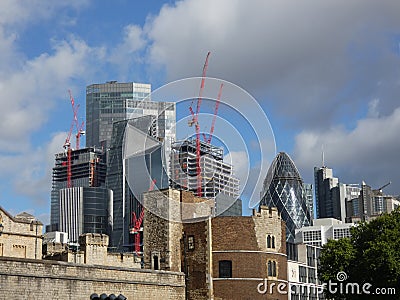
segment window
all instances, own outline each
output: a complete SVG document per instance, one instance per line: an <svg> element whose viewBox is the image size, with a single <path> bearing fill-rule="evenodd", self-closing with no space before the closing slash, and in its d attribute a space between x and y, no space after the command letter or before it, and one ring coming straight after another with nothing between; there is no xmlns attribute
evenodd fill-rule
<svg viewBox="0 0 400 300"><path fill-rule="evenodd" d="M194 236L188 236L188 250L194 250L195 247Z"/></svg>
<svg viewBox="0 0 400 300"><path fill-rule="evenodd" d="M300 282L306 283L307 281L307 271L306 267L300 266L299 267L299 278Z"/></svg>
<svg viewBox="0 0 400 300"><path fill-rule="evenodd" d="M267 275L270 276L274 277L278 276L275 274L277 274L276 269L276 261L270 260L268 260L267 265Z"/></svg>
<svg viewBox="0 0 400 300"><path fill-rule="evenodd" d="M231 278L232 276L232 261L228 260L221 260L223 261L219 261L219 277L222 278Z"/></svg>
<svg viewBox="0 0 400 300"><path fill-rule="evenodd" d="M275 248L275 237L270 235L267 235L267 248Z"/></svg>
<svg viewBox="0 0 400 300"><path fill-rule="evenodd" d="M155 270L159 270L160 266L159 265L159 259L158 255L154 255L153 258L153 269Z"/></svg>

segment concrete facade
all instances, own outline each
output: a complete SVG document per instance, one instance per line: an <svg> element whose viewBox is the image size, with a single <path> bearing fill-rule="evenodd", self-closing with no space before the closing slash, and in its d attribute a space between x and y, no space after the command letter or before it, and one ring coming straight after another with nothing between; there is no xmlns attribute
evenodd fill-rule
<svg viewBox="0 0 400 300"><path fill-rule="evenodd" d="M42 236L43 224L35 219L32 215L26 213L22 213L14 217L7 212L0 206L0 223L3 227L3 231L0 235L0 257L4 256L11 257L23 258L40 259L42 251L42 242L43 238Z"/></svg>

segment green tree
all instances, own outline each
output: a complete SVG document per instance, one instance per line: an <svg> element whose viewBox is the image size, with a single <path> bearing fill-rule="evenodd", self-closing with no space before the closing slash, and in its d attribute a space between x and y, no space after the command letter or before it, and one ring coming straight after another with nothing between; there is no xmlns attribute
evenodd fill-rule
<svg viewBox="0 0 400 300"><path fill-rule="evenodd" d="M327 283L330 279L333 282L340 283L336 277L339 272L345 272L348 278L342 282L344 286L348 283L357 283L360 287L366 283L372 284L369 290L371 294L354 295L349 293L341 294L337 292L333 294L327 291L327 297L334 299L400 299L400 209L398 209L389 214L385 214L369 222L363 222L351 229L352 234L351 239L341 239L337 241L331 240L324 246L321 252L319 271L319 276L322 281ZM386 296L380 295L371 295L377 288L384 288L386 292ZM395 288L396 295L390 294L394 291L387 288Z"/></svg>

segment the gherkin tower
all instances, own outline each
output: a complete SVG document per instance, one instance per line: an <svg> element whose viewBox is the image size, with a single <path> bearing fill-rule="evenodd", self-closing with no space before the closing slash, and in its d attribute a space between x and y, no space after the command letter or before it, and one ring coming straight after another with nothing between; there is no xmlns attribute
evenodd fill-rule
<svg viewBox="0 0 400 300"><path fill-rule="evenodd" d="M285 152L280 152L273 161L269 169L266 177L264 181L263 190L261 194L261 200L260 204L270 207L277 207L278 210L286 224L286 233L287 241L292 242L294 241L295 233L295 229L311 225L311 220L310 213L307 208L304 189L303 182L297 169L290 157Z"/></svg>

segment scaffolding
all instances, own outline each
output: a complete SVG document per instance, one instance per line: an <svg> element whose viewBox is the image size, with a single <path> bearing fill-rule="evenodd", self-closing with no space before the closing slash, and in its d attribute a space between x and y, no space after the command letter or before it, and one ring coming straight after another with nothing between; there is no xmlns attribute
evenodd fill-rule
<svg viewBox="0 0 400 300"><path fill-rule="evenodd" d="M200 142L200 153L202 197L210 199L214 199L221 193L236 199L239 195L239 179L233 175L233 166L223 161L223 149L204 142ZM181 189L193 192L197 197L197 179L196 146L196 139L186 139L188 140L174 142L172 146L171 159L171 186L177 189Z"/></svg>

